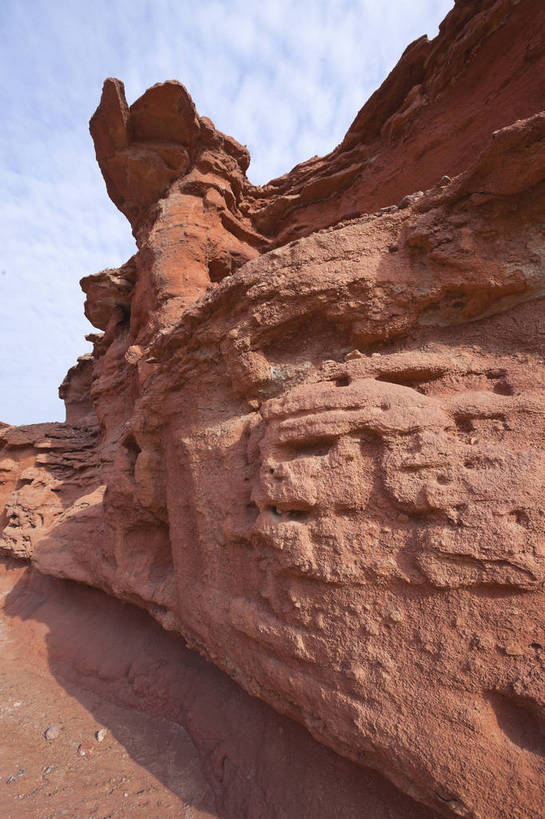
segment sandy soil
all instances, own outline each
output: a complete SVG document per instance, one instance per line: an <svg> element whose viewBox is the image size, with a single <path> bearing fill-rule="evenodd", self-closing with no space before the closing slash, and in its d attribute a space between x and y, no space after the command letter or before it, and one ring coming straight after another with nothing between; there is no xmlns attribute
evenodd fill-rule
<svg viewBox="0 0 545 819"><path fill-rule="evenodd" d="M188 734L179 724L115 704L94 693L74 686L71 695L50 671L45 644L47 627L35 621L8 617L4 613L0 621L0 648L2 660L0 675L0 813L3 818L34 817L49 819L60 817L89 817L105 819L135 815L195 818L216 816L213 794L203 775L199 756ZM24 570L15 568L1 575L0 593L5 599ZM53 725L62 729L57 739L49 741L43 735ZM99 729L115 724L115 735L109 728L101 743L94 736ZM138 751L131 754L126 748L138 745Z"/></svg>

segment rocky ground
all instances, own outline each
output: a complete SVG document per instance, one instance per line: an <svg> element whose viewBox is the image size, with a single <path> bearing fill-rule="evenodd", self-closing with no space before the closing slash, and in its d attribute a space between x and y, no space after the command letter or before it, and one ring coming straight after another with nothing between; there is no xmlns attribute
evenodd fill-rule
<svg viewBox="0 0 545 819"><path fill-rule="evenodd" d="M0 734L4 738L0 746L0 815L6 819L18 817L108 819L133 815L196 818L217 816L213 794L203 775L199 756L187 732L177 723L118 705L98 694L73 684L64 684L49 667L47 650L48 626L33 619L7 615L4 608L0 619L0 642L3 660L0 675ZM0 593L5 601L26 569L13 567L0 575ZM40 602L36 597L30 606Z"/></svg>

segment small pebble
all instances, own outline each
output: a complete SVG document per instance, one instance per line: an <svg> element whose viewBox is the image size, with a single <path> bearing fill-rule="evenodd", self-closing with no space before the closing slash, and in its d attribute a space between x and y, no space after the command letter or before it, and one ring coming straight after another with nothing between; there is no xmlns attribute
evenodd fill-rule
<svg viewBox="0 0 545 819"><path fill-rule="evenodd" d="M106 736L107 734L107 729L105 728L101 728L95 732L95 737L97 742L102 742Z"/></svg>
<svg viewBox="0 0 545 819"><path fill-rule="evenodd" d="M27 769L18 769L20 770L16 773L18 774L8 776L7 780L6 781L7 784L11 784L17 781L20 777L25 775L27 773Z"/></svg>
<svg viewBox="0 0 545 819"><path fill-rule="evenodd" d="M45 739L49 741L53 741L59 737L63 729L62 725L52 725L47 728L44 734Z"/></svg>
<svg viewBox="0 0 545 819"><path fill-rule="evenodd" d="M515 643L511 643L506 645L504 649L505 654L509 656L520 656L524 653L523 649L519 644Z"/></svg>
<svg viewBox="0 0 545 819"><path fill-rule="evenodd" d="M84 757L88 757L92 755L94 751L93 746L88 742L82 742L78 747L77 752L79 756Z"/></svg>

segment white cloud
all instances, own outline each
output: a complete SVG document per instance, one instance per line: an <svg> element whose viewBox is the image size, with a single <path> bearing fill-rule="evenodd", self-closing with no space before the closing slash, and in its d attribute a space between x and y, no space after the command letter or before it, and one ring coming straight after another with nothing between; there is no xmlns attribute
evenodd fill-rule
<svg viewBox="0 0 545 819"><path fill-rule="evenodd" d="M63 407L56 397L57 386L77 356L89 348L83 336L92 329L83 316L79 277L122 262L134 251L129 225L108 200L87 129L88 119L98 102L104 77L114 75L124 80L130 103L153 83L172 78L181 79L194 97L198 110L250 148L252 155L249 177L259 185L312 155L329 152L342 138L357 111L393 67L408 43L425 32L434 37L438 23L452 6L452 0L335 0L264 0L254 5L242 0L93 0L93 4L70 0L3 0L0 12L0 66L5 80L0 93L3 127L0 136L0 314L0 420L17 423L63 418Z"/></svg>

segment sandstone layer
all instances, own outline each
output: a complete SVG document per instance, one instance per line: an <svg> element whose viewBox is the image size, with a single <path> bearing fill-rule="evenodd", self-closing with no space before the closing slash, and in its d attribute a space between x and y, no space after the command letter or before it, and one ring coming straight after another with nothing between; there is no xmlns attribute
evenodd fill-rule
<svg viewBox="0 0 545 819"><path fill-rule="evenodd" d="M98 330L92 355L81 358L62 384L67 423L0 428L4 551L31 561L41 572L81 581L139 605L234 678L244 689L305 725L314 737L347 758L385 774L400 790L443 816L540 818L545 794L545 640L543 610L545 574L545 278L545 11L533 0L464 0L456 3L433 42L423 38L411 44L390 76L359 113L342 143L329 156L310 160L260 189L247 182L248 151L198 114L185 88L174 80L154 86L129 108L120 80L107 80L90 129L110 197L130 221L139 251L124 266L84 278L85 313Z"/></svg>

